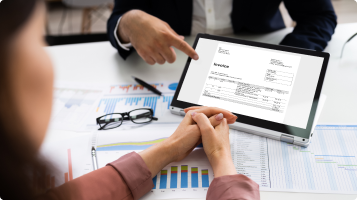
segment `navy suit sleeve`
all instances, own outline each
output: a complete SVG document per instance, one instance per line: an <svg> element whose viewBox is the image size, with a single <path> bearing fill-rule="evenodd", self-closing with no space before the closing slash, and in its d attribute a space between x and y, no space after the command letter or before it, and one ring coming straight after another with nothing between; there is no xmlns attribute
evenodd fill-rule
<svg viewBox="0 0 357 200"><path fill-rule="evenodd" d="M114 32L115 29L117 24L118 19L127 12L134 9L139 9L147 12L149 7L148 5L148 1L146 0L115 0L115 3L113 11L110 17L107 22L107 32L109 40L113 47L117 49L120 56L124 59L126 59L131 53L131 52L135 49L131 47L129 51L122 49L118 44L115 37Z"/></svg>
<svg viewBox="0 0 357 200"><path fill-rule="evenodd" d="M330 40L333 33L337 24L337 18L330 0L285 0L284 3L291 17L297 24L292 33L288 34L281 42L282 45L292 46L315 50L320 51L324 50Z"/></svg>

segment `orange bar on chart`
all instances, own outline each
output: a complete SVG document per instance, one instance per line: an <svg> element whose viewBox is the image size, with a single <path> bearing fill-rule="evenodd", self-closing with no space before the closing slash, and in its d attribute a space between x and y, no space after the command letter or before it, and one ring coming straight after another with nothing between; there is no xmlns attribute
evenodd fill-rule
<svg viewBox="0 0 357 200"><path fill-rule="evenodd" d="M68 161L69 175L69 179L70 181L73 180L73 175L72 166L71 153L71 149L68 149Z"/></svg>
<svg viewBox="0 0 357 200"><path fill-rule="evenodd" d="M65 178L65 183L69 182L68 181L68 173L66 173L64 174Z"/></svg>
<svg viewBox="0 0 357 200"><path fill-rule="evenodd" d="M55 188L55 178L53 175L51 178L51 189Z"/></svg>

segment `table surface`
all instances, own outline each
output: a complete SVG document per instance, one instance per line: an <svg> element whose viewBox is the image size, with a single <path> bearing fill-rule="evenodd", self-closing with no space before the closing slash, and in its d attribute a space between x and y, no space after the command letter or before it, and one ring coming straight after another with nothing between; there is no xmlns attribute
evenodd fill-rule
<svg viewBox="0 0 357 200"><path fill-rule="evenodd" d="M55 80L98 83L133 82L131 76L135 76L150 82L159 81L178 81L181 75L187 59L187 56L181 52L176 50L177 60L172 64L154 65L152 66L147 64L134 52L127 60L123 60L109 42L93 43L47 47L47 51L52 59L55 71ZM340 59L340 55L342 47L345 41L357 31L357 23L351 23L338 25L334 34L325 51L331 54L322 93L328 96L319 120L319 124L357 124L357 94L356 90L357 82L357 57L355 53L357 50L357 37L346 45L342 59ZM331 199L348 200L352 200L356 199L357 195L325 194L299 193L279 192L261 192L261 199L272 199L276 200L285 199L293 200L298 199L303 199L307 200L318 199L333 200ZM292 31L291 27L267 34L257 34L253 35L249 34L232 35L231 37L274 44L278 44L286 34ZM48 130L53 140L60 133L69 137L74 132L68 132ZM185 40L192 45L194 41L195 37L186 37Z"/></svg>

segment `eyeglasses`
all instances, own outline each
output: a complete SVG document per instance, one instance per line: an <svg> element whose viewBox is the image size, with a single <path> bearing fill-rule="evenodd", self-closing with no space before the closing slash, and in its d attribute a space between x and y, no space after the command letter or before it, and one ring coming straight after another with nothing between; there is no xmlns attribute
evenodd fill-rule
<svg viewBox="0 0 357 200"><path fill-rule="evenodd" d="M140 109L136 109L129 112L121 113L113 113L109 114L96 118L97 124L101 127L97 130L107 130L116 128L122 125L123 120L130 120L134 123L139 124L143 124L151 122L153 120L158 120L158 118L154 117L153 116L153 110L151 109L146 108L142 108Z"/></svg>

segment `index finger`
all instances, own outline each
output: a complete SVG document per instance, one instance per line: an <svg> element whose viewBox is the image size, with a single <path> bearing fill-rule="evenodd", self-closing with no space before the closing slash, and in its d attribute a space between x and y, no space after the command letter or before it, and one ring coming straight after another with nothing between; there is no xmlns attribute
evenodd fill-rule
<svg viewBox="0 0 357 200"><path fill-rule="evenodd" d="M190 111L188 112L187 112L183 120L182 120L181 124L190 125L194 124L194 120L192 118L191 112L192 113L195 111Z"/></svg>
<svg viewBox="0 0 357 200"><path fill-rule="evenodd" d="M195 51L190 45L183 40L178 37L179 36L174 36L172 42L172 46L176 47L178 49L183 52L190 57L195 60L198 60L199 58L198 54Z"/></svg>
<svg viewBox="0 0 357 200"><path fill-rule="evenodd" d="M210 120L207 117L207 116L202 113L196 113L196 114L192 116L192 118L197 124L201 132L201 135L203 132L203 134L207 133L206 134L214 132L214 128L211 124Z"/></svg>
<svg viewBox="0 0 357 200"><path fill-rule="evenodd" d="M190 107L184 109L185 113L186 111L199 109L204 107L208 107L206 106L190 106L192 107Z"/></svg>

